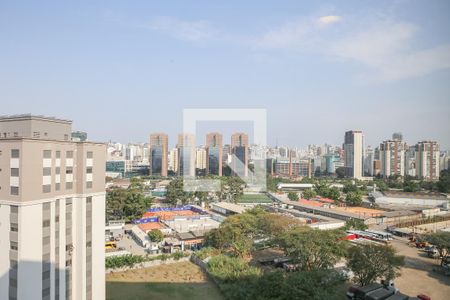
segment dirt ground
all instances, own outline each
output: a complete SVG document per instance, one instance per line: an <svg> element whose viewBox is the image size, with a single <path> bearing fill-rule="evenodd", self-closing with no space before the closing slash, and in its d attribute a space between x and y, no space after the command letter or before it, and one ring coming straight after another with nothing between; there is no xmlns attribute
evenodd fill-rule
<svg viewBox="0 0 450 300"><path fill-rule="evenodd" d="M201 299L222 300L223 298L218 289L201 270L198 266L190 262L182 262L174 264L170 264L124 272L111 273L106 276L106 300L125 300L144 299L179 300Z"/></svg>
<svg viewBox="0 0 450 300"><path fill-rule="evenodd" d="M450 299L450 277L442 275L434 271L433 268L439 265L439 260L429 258L417 248L409 246L406 239L396 238L391 244L398 250L398 254L405 256L405 265L401 271L401 276L395 280L395 284L400 291L410 296L416 296L419 294L424 294L429 296L434 300L443 300Z"/></svg>

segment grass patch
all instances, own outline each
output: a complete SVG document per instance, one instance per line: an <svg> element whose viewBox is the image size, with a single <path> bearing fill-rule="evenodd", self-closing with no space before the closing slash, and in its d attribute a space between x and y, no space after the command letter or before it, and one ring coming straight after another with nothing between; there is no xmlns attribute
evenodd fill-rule
<svg viewBox="0 0 450 300"><path fill-rule="evenodd" d="M265 194L244 194L238 199L238 203L272 203L272 200Z"/></svg>
<svg viewBox="0 0 450 300"><path fill-rule="evenodd" d="M217 288L212 282L200 283L146 283L138 282L134 283L126 282L106 282L106 300L141 300L146 299L157 300L198 300L202 299L219 300L224 300Z"/></svg>
<svg viewBox="0 0 450 300"><path fill-rule="evenodd" d="M106 300L138 300L142 299L181 300L198 300L203 299L220 300L224 299L216 286L201 270L198 266L190 262L177 263L120 272L111 273L106 276Z"/></svg>

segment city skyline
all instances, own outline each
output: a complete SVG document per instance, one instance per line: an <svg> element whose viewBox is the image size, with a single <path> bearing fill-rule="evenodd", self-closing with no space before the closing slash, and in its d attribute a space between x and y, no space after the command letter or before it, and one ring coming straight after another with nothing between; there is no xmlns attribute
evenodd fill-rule
<svg viewBox="0 0 450 300"><path fill-rule="evenodd" d="M194 5L181 2L171 3L141 3L135 6L114 1L103 4L78 3L70 5L49 2L36 4L2 3L0 14L0 35L4 46L0 50L3 114L17 114L25 110L34 114L52 115L75 120L74 129L89 132L91 140L145 141L149 132L165 131L172 136L182 131L182 113L184 108L266 108L268 117L268 144L301 146L324 143L340 144L345 130L359 129L365 132L366 144L373 146L390 137L393 131L402 131L407 141L438 140L444 149L450 149L449 121L450 29L448 16L449 1L432 1L425 6L416 1L380 1L369 5L356 1L323 4L288 1L273 3L258 3L258 9L251 3L229 2L218 7L210 2ZM223 131L212 127L207 131Z"/></svg>

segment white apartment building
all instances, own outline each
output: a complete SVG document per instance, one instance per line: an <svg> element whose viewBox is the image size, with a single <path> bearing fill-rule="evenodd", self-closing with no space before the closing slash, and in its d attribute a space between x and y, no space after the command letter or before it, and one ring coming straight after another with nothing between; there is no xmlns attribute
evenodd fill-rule
<svg viewBox="0 0 450 300"><path fill-rule="evenodd" d="M105 215L105 171L106 145L98 143L70 141L71 121L39 116L20 115L18 116L0 117L0 293L0 299L20 300L39 299L47 300L60 299L88 300L93 299L105 299L104 233Z"/></svg>
<svg viewBox="0 0 450 300"><path fill-rule="evenodd" d="M435 141L423 141L416 144L415 154L416 156L416 174L418 178L428 180L438 180L439 176L440 166L439 168L440 160L440 155L439 144Z"/></svg>
<svg viewBox="0 0 450 300"><path fill-rule="evenodd" d="M169 151L168 162L168 170L169 170L176 173L178 172L179 165L178 167L178 149L176 148L174 148Z"/></svg>
<svg viewBox="0 0 450 300"><path fill-rule="evenodd" d="M396 139L398 140L387 140L380 144L380 161L381 167L380 174L385 178L396 175L401 176L405 176L405 151L407 147L403 141Z"/></svg>
<svg viewBox="0 0 450 300"><path fill-rule="evenodd" d="M346 176L351 177L357 179L363 179L363 169L364 147L364 137L362 131L347 131L345 134L345 138L343 147L344 151L345 160L344 161Z"/></svg>
<svg viewBox="0 0 450 300"><path fill-rule="evenodd" d="M198 169L202 170L206 169L206 149L202 148L197 148L196 151L196 169Z"/></svg>

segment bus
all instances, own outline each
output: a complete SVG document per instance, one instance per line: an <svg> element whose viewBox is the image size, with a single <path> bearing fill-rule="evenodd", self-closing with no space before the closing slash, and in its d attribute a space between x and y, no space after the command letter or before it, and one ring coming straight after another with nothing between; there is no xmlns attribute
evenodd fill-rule
<svg viewBox="0 0 450 300"><path fill-rule="evenodd" d="M385 232L373 230L365 230L365 232L369 233L377 240L379 240L386 243L392 240L393 239L392 234Z"/></svg>

